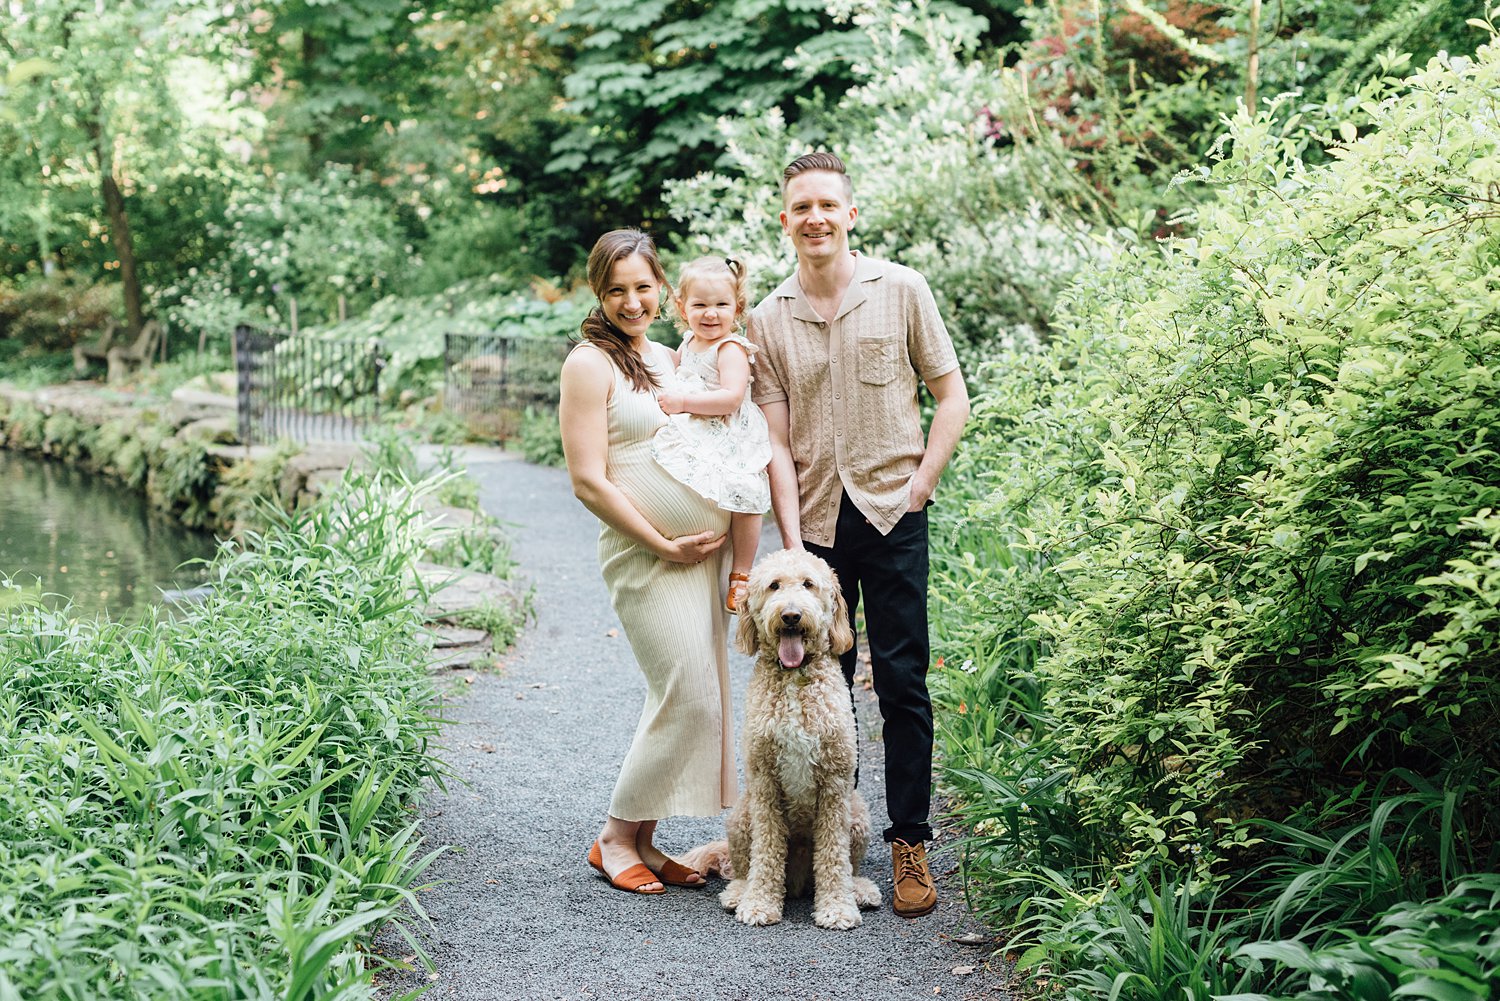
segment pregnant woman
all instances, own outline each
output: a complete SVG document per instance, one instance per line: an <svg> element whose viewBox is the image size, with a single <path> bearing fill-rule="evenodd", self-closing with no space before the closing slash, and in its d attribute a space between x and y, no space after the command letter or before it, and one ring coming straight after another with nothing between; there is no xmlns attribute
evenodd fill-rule
<svg viewBox="0 0 1500 1001"><path fill-rule="evenodd" d="M564 451L575 494L601 522L598 550L604 581L648 688L644 708L614 789L607 819L587 858L619 890L651 894L664 892L663 884L696 887L706 884L701 874L666 856L652 843L658 819L669 816L711 816L732 805L735 795L725 618L721 597L723 548L729 515L665 472L651 457L651 438L666 421L655 394L676 364L672 350L646 337L662 300L665 274L651 238L635 230L615 230L600 237L589 255L586 275L600 304L582 324L583 342L571 352L562 369L560 415Z"/></svg>

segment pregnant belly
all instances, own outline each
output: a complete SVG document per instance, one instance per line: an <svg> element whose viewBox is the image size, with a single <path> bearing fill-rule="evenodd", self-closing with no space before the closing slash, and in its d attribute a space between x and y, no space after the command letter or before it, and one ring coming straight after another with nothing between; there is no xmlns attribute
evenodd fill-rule
<svg viewBox="0 0 1500 1001"><path fill-rule="evenodd" d="M721 533L728 529L730 515L668 474L646 453L628 462L612 463L609 476L632 503L665 538L670 538L710 531Z"/></svg>

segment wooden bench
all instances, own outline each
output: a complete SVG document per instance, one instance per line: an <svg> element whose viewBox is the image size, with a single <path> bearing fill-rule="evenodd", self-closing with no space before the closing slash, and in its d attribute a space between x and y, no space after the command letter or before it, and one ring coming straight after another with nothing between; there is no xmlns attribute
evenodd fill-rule
<svg viewBox="0 0 1500 1001"><path fill-rule="evenodd" d="M112 319L100 338L92 343L75 345L73 352L75 370L79 376L87 375L91 361L102 361L107 365L106 381L114 382L126 375L134 367L148 367L163 343L163 330L156 320L147 320L133 341L128 345L118 342L119 327Z"/></svg>
<svg viewBox="0 0 1500 1001"><path fill-rule="evenodd" d="M94 341L76 343L71 350L76 374L81 377L87 375L91 361L107 362L107 351L112 347L119 328L118 322L111 318L98 338Z"/></svg>

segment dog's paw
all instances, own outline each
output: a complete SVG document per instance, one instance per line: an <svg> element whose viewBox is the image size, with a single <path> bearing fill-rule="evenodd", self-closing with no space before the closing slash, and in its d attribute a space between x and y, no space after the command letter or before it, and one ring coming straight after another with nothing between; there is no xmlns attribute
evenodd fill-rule
<svg viewBox="0 0 1500 1001"><path fill-rule="evenodd" d="M730 911L736 910L743 895L745 884L744 879L732 879L719 896L719 902L724 909Z"/></svg>
<svg viewBox="0 0 1500 1001"><path fill-rule="evenodd" d="M815 924L820 927L832 930L848 930L861 926L862 918L858 908L852 898L825 904L820 904L814 908L813 919Z"/></svg>
<svg viewBox="0 0 1500 1001"><path fill-rule="evenodd" d="M772 925L780 922L782 916L780 908L769 904L763 901L749 900L742 900L736 910L736 919L747 925L756 926Z"/></svg>
<svg viewBox="0 0 1500 1001"><path fill-rule="evenodd" d="M853 889L855 902L860 909L877 909L881 906L882 898L881 891L875 883L866 877L855 876L853 880Z"/></svg>

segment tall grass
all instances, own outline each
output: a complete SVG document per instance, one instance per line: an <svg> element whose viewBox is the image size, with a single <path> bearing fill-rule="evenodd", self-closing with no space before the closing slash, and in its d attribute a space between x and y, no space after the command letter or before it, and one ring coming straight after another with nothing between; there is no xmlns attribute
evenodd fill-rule
<svg viewBox="0 0 1500 1001"><path fill-rule="evenodd" d="M444 778L432 744L438 728L419 626L420 588L409 568L419 546L410 509L377 477L353 475L328 500L295 516L283 515L243 548L225 544L211 566L213 596L177 619L153 616L132 624L86 621L25 604L0 614L0 998L364 998L372 995L371 977L381 961L362 949L370 930L402 913L423 914L413 891L436 853L424 853L411 807L420 783Z"/></svg>

